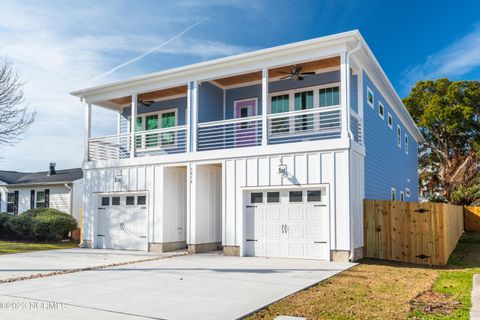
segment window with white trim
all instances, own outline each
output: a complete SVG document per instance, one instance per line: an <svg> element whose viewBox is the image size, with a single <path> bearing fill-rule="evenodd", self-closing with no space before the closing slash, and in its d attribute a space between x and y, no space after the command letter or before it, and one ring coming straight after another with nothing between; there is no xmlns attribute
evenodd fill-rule
<svg viewBox="0 0 480 320"><path fill-rule="evenodd" d="M405 189L405 194L407 198L410 198L411 194L410 189L408 188Z"/></svg>
<svg viewBox="0 0 480 320"><path fill-rule="evenodd" d="M384 111L385 113L384 105L380 102L379 101L379 106L378 113L380 118L383 119L384 119Z"/></svg>
<svg viewBox="0 0 480 320"><path fill-rule="evenodd" d="M402 190L400 193L400 201L404 202L405 198L404 193Z"/></svg>
<svg viewBox="0 0 480 320"><path fill-rule="evenodd" d="M370 106L370 107L374 108L374 94L372 90L368 87L367 88L367 102Z"/></svg>
<svg viewBox="0 0 480 320"><path fill-rule="evenodd" d="M402 148L401 147L401 129L399 125L397 125L397 143L398 147Z"/></svg>
<svg viewBox="0 0 480 320"><path fill-rule="evenodd" d="M391 190L391 200L395 201L396 199L396 189L392 187Z"/></svg>
<svg viewBox="0 0 480 320"><path fill-rule="evenodd" d="M388 125L390 129L393 129L393 118L391 114L389 112L388 115Z"/></svg>
<svg viewBox="0 0 480 320"><path fill-rule="evenodd" d="M11 192L10 191L7 195L7 212L9 213L13 213L14 211L15 193Z"/></svg>
<svg viewBox="0 0 480 320"><path fill-rule="evenodd" d="M178 126L177 108L171 108L173 109L162 110L155 112L141 114L137 116L136 132L145 131L149 131L166 128L172 128ZM142 136L136 136L136 144L137 148L145 148L160 147L164 145L170 145L175 144L175 138L176 132L163 132L163 133L143 135L145 136L142 142ZM128 124L129 132L131 131L130 116L128 119Z"/></svg>
<svg viewBox="0 0 480 320"><path fill-rule="evenodd" d="M409 135L405 134L405 140L404 142L405 152L408 156L409 151L408 149L409 145L408 136Z"/></svg>
<svg viewBox="0 0 480 320"><path fill-rule="evenodd" d="M332 87L319 89L319 106L321 107L325 107L339 105L340 103L340 97L339 90L340 90L339 86L336 86Z"/></svg>
<svg viewBox="0 0 480 320"><path fill-rule="evenodd" d="M36 208L45 208L45 191L36 191Z"/></svg>

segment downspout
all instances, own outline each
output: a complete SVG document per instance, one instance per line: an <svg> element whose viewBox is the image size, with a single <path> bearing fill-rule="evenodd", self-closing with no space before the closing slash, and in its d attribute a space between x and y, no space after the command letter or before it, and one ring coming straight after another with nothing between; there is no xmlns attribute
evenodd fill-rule
<svg viewBox="0 0 480 320"><path fill-rule="evenodd" d="M350 97L350 56L361 48L361 44L357 39L357 46L346 54L346 73L347 71L346 80L346 88L347 92L346 96L347 118L347 127L349 138L351 139L354 137L351 131L350 120L350 107L349 103ZM353 223L351 203L349 205L350 209L349 212L349 216L350 224L349 222L350 236L350 253L349 260L353 262L354 256L354 242L353 227ZM351 168L350 165L350 154L348 160L348 167L349 173ZM349 191L351 191L351 185L349 180ZM348 176L350 181L350 173ZM351 192L349 192L350 198L351 196Z"/></svg>
<svg viewBox="0 0 480 320"><path fill-rule="evenodd" d="M70 213L72 217L73 215L73 188L68 185L68 183L66 183L64 184L67 189L69 189L70 199Z"/></svg>

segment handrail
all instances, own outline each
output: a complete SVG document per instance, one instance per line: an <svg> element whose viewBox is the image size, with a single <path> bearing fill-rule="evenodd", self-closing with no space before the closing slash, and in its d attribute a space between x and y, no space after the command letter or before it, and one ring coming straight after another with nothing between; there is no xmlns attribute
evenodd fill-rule
<svg viewBox="0 0 480 320"><path fill-rule="evenodd" d="M239 118L224 120L213 121L201 123L197 123L199 128L204 128L208 127L215 126L230 124L242 123L246 122L257 121L262 119L262 116L250 116L252 117Z"/></svg>
<svg viewBox="0 0 480 320"><path fill-rule="evenodd" d="M266 116L270 119L278 118L282 118L291 116L309 114L313 114L326 112L337 111L340 109L340 105L336 106L324 107L317 107L309 109L307 109L299 111L291 111L279 113L269 114Z"/></svg>

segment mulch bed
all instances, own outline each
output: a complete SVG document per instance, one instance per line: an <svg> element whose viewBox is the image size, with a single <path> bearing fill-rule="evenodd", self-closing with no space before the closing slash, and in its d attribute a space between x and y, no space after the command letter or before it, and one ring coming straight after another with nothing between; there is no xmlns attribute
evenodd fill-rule
<svg viewBox="0 0 480 320"><path fill-rule="evenodd" d="M450 296L446 294L438 293L431 290L429 290L421 293L414 298L410 302L410 307L411 311L418 310L424 313L429 314L435 314L448 316L449 315L460 307L460 302L456 301Z"/></svg>

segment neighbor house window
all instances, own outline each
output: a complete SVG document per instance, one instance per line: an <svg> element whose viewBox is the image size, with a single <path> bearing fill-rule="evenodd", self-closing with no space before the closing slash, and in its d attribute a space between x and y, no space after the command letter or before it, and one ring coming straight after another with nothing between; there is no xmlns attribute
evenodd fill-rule
<svg viewBox="0 0 480 320"><path fill-rule="evenodd" d="M408 136L409 135L405 134L405 147L404 145L405 149L405 153L407 154L409 153L408 150L409 144L408 146L409 142L408 140Z"/></svg>
<svg viewBox="0 0 480 320"><path fill-rule="evenodd" d="M37 191L36 194L36 208L45 208L45 191Z"/></svg>
<svg viewBox="0 0 480 320"><path fill-rule="evenodd" d="M391 128L392 130L393 126L393 118L391 114L389 112L388 115L388 124L389 128Z"/></svg>
<svg viewBox="0 0 480 320"><path fill-rule="evenodd" d="M396 190L395 188L391 188L391 200L396 200Z"/></svg>
<svg viewBox="0 0 480 320"><path fill-rule="evenodd" d="M380 101L379 103L379 108L378 110L380 118L384 119L384 107L382 103Z"/></svg>
<svg viewBox="0 0 480 320"><path fill-rule="evenodd" d="M288 112L289 110L289 94L282 94L284 95L273 96L271 99L271 113L274 114ZM271 120L272 132L274 134L289 133L289 122L288 117L282 117L280 118L274 118Z"/></svg>
<svg viewBox="0 0 480 320"><path fill-rule="evenodd" d="M400 148L401 146L401 130L400 126L397 126L397 144Z"/></svg>
<svg viewBox="0 0 480 320"><path fill-rule="evenodd" d="M7 194L7 211L8 213L12 213L14 212L15 194L12 192Z"/></svg>
<svg viewBox="0 0 480 320"><path fill-rule="evenodd" d="M368 87L367 88L367 101L369 105L373 108L374 108L374 95L372 90Z"/></svg>
<svg viewBox="0 0 480 320"><path fill-rule="evenodd" d="M337 86L329 88L324 88L319 90L319 107L335 106L340 104L340 99L339 88L340 87Z"/></svg>

